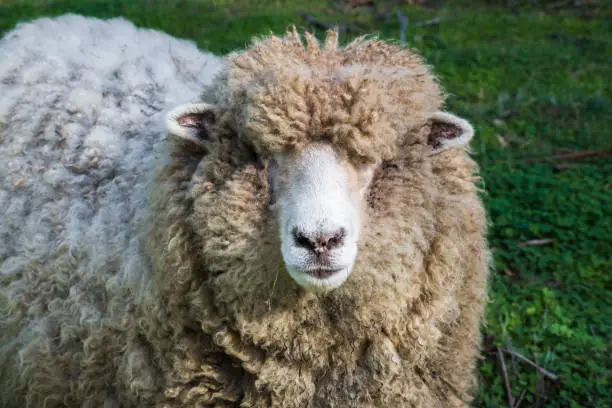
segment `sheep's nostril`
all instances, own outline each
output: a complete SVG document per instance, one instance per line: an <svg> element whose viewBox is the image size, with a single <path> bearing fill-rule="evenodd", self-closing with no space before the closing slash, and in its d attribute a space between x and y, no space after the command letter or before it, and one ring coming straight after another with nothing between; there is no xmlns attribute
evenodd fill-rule
<svg viewBox="0 0 612 408"><path fill-rule="evenodd" d="M312 251L319 255L341 245L347 232L343 227L335 233L331 234L322 234L318 233L312 234L306 234L295 229L292 232L296 246L302 247Z"/></svg>
<svg viewBox="0 0 612 408"><path fill-rule="evenodd" d="M346 229L342 228L334 234L327 238L324 246L329 250L340 245L342 245L344 238L346 234Z"/></svg>
<svg viewBox="0 0 612 408"><path fill-rule="evenodd" d="M303 234L298 232L294 232L293 234L295 243L297 246L312 250L316 250L316 243L312 241Z"/></svg>

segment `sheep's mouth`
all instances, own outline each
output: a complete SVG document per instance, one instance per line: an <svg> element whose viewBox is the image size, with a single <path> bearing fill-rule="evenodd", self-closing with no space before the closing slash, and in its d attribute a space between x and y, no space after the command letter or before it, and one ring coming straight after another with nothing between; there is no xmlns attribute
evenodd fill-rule
<svg viewBox="0 0 612 408"><path fill-rule="evenodd" d="M351 273L351 267L337 268L337 266L334 268L319 266L309 268L287 267L287 270L296 283L307 291L316 292L327 292L336 288L337 288L343 284Z"/></svg>
<svg viewBox="0 0 612 408"><path fill-rule="evenodd" d="M315 278L321 279L325 279L330 277L335 274L341 271L343 269L333 269L315 268L317 269L307 270L303 272Z"/></svg>

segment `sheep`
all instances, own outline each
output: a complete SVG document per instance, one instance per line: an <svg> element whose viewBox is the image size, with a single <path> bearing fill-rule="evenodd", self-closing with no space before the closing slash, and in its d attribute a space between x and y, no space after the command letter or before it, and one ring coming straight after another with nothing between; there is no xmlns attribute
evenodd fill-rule
<svg viewBox="0 0 612 408"><path fill-rule="evenodd" d="M310 34L290 30L283 36L268 35L218 61L210 55L196 52L193 46L116 20L106 22L69 16L21 25L0 43L0 51L19 49L18 61L31 54L38 56L1 72L15 106L2 112L0 157L4 163L0 201L5 211L0 230L5 243L0 252L0 385L4 406L47 407L462 407L473 392L490 261L485 210L479 197L477 165L468 152L474 130L468 121L443 110L445 96L434 74L417 53L377 39L361 37L340 48L337 33L329 30L322 45ZM78 52L64 44L60 59L30 37L45 30L64 33L80 30ZM114 64L77 66L93 42ZM121 39L128 51L121 53L103 47ZM172 68L173 58L192 61L190 67ZM161 114L165 115L165 131L156 127ZM63 69L49 72L50 61ZM104 83L89 92L90 82ZM114 34L99 40L101 30Z"/></svg>

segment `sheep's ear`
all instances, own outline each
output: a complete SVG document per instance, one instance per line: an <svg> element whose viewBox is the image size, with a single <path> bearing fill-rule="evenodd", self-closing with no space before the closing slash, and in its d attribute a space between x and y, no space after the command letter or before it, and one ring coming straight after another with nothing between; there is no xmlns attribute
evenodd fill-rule
<svg viewBox="0 0 612 408"><path fill-rule="evenodd" d="M474 134L474 130L469 122L450 113L438 111L433 114L431 118L432 121L430 133L428 136L428 144L433 148L432 155L447 149L466 146L472 138Z"/></svg>
<svg viewBox="0 0 612 408"><path fill-rule="evenodd" d="M199 145L203 145L205 141L209 140L211 135L211 129L217 122L222 111L216 106L204 103L196 103L194 104L188 104L177 107L168 113L166 119L166 129L171 136L184 139Z"/></svg>

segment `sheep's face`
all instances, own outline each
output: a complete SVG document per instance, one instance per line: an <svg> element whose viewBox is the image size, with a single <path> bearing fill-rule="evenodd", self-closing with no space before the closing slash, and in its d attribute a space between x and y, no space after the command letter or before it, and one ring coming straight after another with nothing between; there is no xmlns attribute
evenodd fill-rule
<svg viewBox="0 0 612 408"><path fill-rule="evenodd" d="M282 255L289 274L301 286L308 290L319 291L326 291L340 286L350 275L357 256L357 248L364 210L364 195L372 178L375 165L354 166L347 160L342 160L340 155L328 144L315 144L296 154L277 154L267 161L267 173L271 189L270 196L271 209L277 216L280 232Z"/></svg>
<svg viewBox="0 0 612 408"><path fill-rule="evenodd" d="M237 166L243 174L250 174L254 184L247 187L262 197L261 191L267 189L268 202L256 205L278 230L280 241L280 252L289 275L304 289L315 292L325 292L339 287L348 279L357 261L359 240L366 223L365 216L369 211L367 192L381 163L377 160L363 161L352 161L346 151L328 141L309 142L296 149L286 149L273 152L255 148L252 141L223 135L216 125L220 111L213 106L205 104L195 104L178 108L170 113L167 124L170 134L192 142L211 152L226 152L213 155L209 162L210 181L216 177L221 185L229 181L230 175L222 175L228 168ZM449 147L463 146L472 136L472 128L468 123L450 114L440 112L432 114L432 119L441 126L433 126L428 142L434 153ZM228 206L233 199L229 196L216 201ZM229 233L221 227L218 233L226 237ZM243 197L242 186L233 195ZM217 261L214 266L222 268L221 263ZM210 223L218 226L212 217ZM244 216L253 219L253 214ZM226 186L227 191L235 191Z"/></svg>

